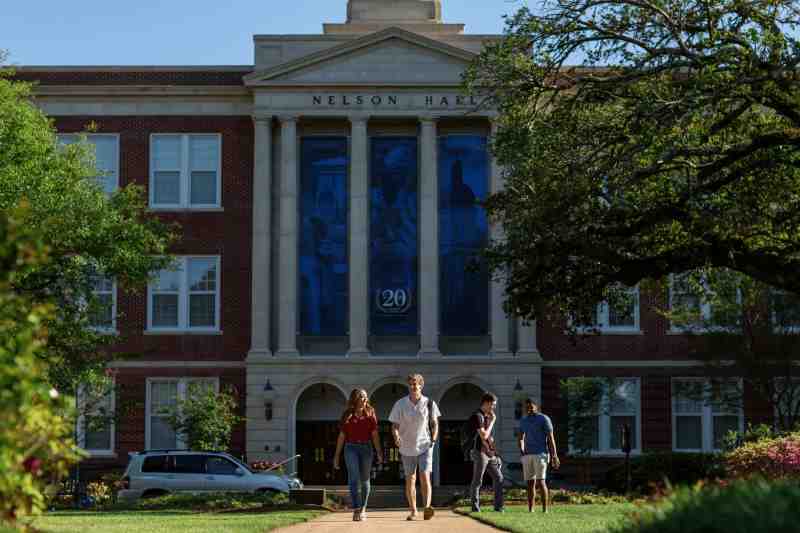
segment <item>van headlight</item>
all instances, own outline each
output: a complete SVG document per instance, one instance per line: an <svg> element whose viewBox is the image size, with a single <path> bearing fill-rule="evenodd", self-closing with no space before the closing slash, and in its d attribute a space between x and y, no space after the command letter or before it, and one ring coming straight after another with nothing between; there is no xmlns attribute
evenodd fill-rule
<svg viewBox="0 0 800 533"><path fill-rule="evenodd" d="M290 489L302 489L303 485L301 481L297 478L293 477L288 477L287 480Z"/></svg>

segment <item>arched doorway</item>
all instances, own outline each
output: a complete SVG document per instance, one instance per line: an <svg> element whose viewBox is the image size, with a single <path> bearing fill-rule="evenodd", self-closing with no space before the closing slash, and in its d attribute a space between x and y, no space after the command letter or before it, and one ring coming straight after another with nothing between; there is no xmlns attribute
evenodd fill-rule
<svg viewBox="0 0 800 533"><path fill-rule="evenodd" d="M471 480L472 470L471 463L466 461L461 447L460 436L462 426L480 406L480 401L483 391L480 387L470 383L460 383L449 388L442 397L440 408L442 415L440 422L440 449L439 453L440 485L467 485Z"/></svg>
<svg viewBox="0 0 800 533"><path fill-rule="evenodd" d="M385 459L383 465L377 466L373 483L381 485L395 485L403 482L402 465L398 449L395 445L391 432L391 424L388 419L392 408L397 400L407 395L407 387L400 383L389 383L381 386L372 393L370 401L376 411L381 442Z"/></svg>
<svg viewBox="0 0 800 533"><path fill-rule="evenodd" d="M295 417L296 453L301 455L298 469L301 480L308 485L337 485L346 484L346 475L343 462L340 471L333 470L333 458L336 447L336 441L339 431L339 419L346 405L346 398L339 388L326 383L318 383L305 389L297 400Z"/></svg>

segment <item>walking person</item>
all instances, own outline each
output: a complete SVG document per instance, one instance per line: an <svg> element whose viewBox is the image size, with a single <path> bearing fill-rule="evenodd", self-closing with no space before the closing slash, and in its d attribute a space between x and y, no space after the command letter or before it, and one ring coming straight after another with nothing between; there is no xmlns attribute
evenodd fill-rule
<svg viewBox="0 0 800 533"><path fill-rule="evenodd" d="M362 521L367 519L366 509L370 491L370 475L373 459L373 444L377 455L377 462L381 465L383 458L378 431L376 414L369 402L367 392L362 389L354 389L351 393L345 410L340 420L340 432L338 436L333 466L337 471L340 467L340 458L343 450L347 470L349 487L353 512L353 521Z"/></svg>
<svg viewBox="0 0 800 533"><path fill-rule="evenodd" d="M422 395L425 380L419 373L407 376L409 395L397 401L393 407L388 420L392 423L392 434L401 456L405 477L405 490L410 512L406 520L414 520L418 519L416 501L416 485L417 471L419 476L424 507L423 518L428 521L435 515L431 503L431 475L433 463L433 450L438 437L438 419L441 415L435 402Z"/></svg>
<svg viewBox="0 0 800 533"><path fill-rule="evenodd" d="M473 464L473 470L470 494L473 512L480 512L480 489L482 485L484 474L488 471L492 479L494 495L494 510L498 512L504 512L503 476L501 469L501 458L497 455L492 434L496 418L495 410L497 405L497 398L494 394L487 392L482 395L480 407L470 418L469 423L474 443L471 448L470 453Z"/></svg>
<svg viewBox="0 0 800 533"><path fill-rule="evenodd" d="M553 433L553 424L549 417L539 412L538 405L534 399L528 398L526 402L526 416L520 420L519 443L524 476L527 483L527 496L529 512L533 511L537 486L541 489L543 513L547 513L549 506L549 492L546 483L547 467L551 464L554 469L558 469L560 465Z"/></svg>

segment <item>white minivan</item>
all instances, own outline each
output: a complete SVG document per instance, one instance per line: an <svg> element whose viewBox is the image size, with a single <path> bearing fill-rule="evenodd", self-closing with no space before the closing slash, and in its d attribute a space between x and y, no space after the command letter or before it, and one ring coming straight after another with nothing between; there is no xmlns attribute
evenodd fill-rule
<svg viewBox="0 0 800 533"><path fill-rule="evenodd" d="M163 450L132 453L122 483L122 489L118 494L118 501L129 501L144 497L154 497L179 492L201 493L206 492L288 493L292 489L299 489L304 487L298 478L275 473L257 473L229 454L222 452L204 452Z"/></svg>

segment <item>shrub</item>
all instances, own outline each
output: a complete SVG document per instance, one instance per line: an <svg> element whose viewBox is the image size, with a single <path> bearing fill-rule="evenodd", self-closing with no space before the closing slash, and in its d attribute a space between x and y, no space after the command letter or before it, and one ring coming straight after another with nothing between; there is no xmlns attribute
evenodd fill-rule
<svg viewBox="0 0 800 533"><path fill-rule="evenodd" d="M237 403L235 399L235 392L232 388L218 393L212 389L196 384L191 384L185 400L179 401L174 412L170 414L169 420L176 432L185 435L188 447L194 450L227 450L229 446L233 428L244 419L236 414Z"/></svg>
<svg viewBox="0 0 800 533"><path fill-rule="evenodd" d="M112 487L108 484L102 481L95 481L88 484L86 488L86 494L92 506L100 508L106 507L107 505L111 503L113 492Z"/></svg>
<svg viewBox="0 0 800 533"><path fill-rule="evenodd" d="M729 431L723 438L722 447L725 452L730 452L743 445L748 443L755 442L766 439L776 438L781 436L785 436L785 433L781 433L771 426L766 424L761 424L755 425L749 424L743 434L736 431Z"/></svg>
<svg viewBox="0 0 800 533"><path fill-rule="evenodd" d="M282 505L288 503L288 498L285 494L279 493L251 494L243 493L209 493L205 494L171 494L153 498L141 499L131 504L117 505L114 509L151 510L188 510L205 512L214 511L259 509L264 507Z"/></svg>
<svg viewBox="0 0 800 533"><path fill-rule="evenodd" d="M728 453L725 458L725 462L728 473L731 477L742 478L758 476L770 479L800 478L800 431L783 437L767 438L745 444Z"/></svg>
<svg viewBox="0 0 800 533"><path fill-rule="evenodd" d="M643 507L620 525L610 529L611 533L764 533L798 531L797 510L800 506L800 487L795 483L756 481L738 481L725 486L704 487L700 484L691 488L685 487L674 492L667 498L654 505Z"/></svg>
<svg viewBox="0 0 800 533"><path fill-rule="evenodd" d="M702 480L722 478L726 475L721 456L714 454L660 452L644 454L640 456L631 458L631 488L633 492L648 493L659 490L666 484L674 485L692 485ZM626 485L626 478L625 465L620 460L620 464L613 467L606 472L603 481L599 484L601 488L608 491L620 493L625 491Z"/></svg>
<svg viewBox="0 0 800 533"><path fill-rule="evenodd" d="M269 461L259 461L253 462L250 466L251 470L258 472L264 472L268 470L270 473L281 474L285 473L283 465L276 467L277 463Z"/></svg>

